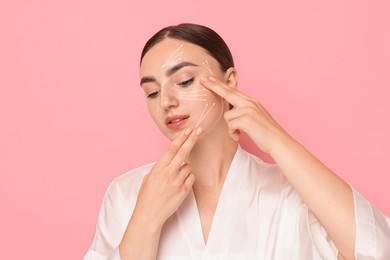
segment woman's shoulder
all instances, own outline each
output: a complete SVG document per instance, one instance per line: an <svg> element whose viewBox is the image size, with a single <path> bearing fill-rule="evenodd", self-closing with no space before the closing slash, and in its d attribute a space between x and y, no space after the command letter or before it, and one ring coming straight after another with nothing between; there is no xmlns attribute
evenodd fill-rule
<svg viewBox="0 0 390 260"><path fill-rule="evenodd" d="M133 169L126 172L115 178L114 181L119 182L119 183L135 181L141 179L141 181L146 174L148 174L155 163L153 162Z"/></svg>
<svg viewBox="0 0 390 260"><path fill-rule="evenodd" d="M252 184L258 186L278 186L280 190L286 190L290 191L292 188L289 182L284 175L280 168L276 163L266 162L257 156L249 152L242 149L243 157L246 158L246 163L243 164L248 166L247 170Z"/></svg>
<svg viewBox="0 0 390 260"><path fill-rule="evenodd" d="M249 177L247 183L247 187L252 190L256 192L260 191L269 195L273 194L272 195L276 198L278 198L278 203L284 207L289 211L294 210L298 210L304 204L302 198L287 179L278 165L274 163L269 163L265 162L261 159L251 153L245 152L249 162Z"/></svg>
<svg viewBox="0 0 390 260"><path fill-rule="evenodd" d="M275 177L279 178L282 177L281 171L278 165L274 163L268 162L266 162L256 155L253 154L240 147L240 152L243 159L243 165L241 166L247 166L248 168L247 170L252 174L256 175L257 176L267 175L269 177Z"/></svg>

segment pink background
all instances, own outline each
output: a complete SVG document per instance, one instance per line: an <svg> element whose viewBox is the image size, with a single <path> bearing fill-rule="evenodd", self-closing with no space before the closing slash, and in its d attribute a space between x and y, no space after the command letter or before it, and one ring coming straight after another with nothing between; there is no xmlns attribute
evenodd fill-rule
<svg viewBox="0 0 390 260"><path fill-rule="evenodd" d="M98 212L105 190L113 178L131 169L157 159L168 143L149 117L139 84L139 55L146 40L161 27L186 21L204 24L218 31L232 49L238 71L241 90L259 99L285 128L325 163L364 195L376 206L389 215L390 179L390 118L390 6L388 1L302 1L241 1L237 3L205 1L120 1L88 0L22 1L3 1L0 5L0 127L0 206L0 249L2 259L80 259L88 248L95 226ZM261 155L248 140L244 138L242 145L250 151Z"/></svg>

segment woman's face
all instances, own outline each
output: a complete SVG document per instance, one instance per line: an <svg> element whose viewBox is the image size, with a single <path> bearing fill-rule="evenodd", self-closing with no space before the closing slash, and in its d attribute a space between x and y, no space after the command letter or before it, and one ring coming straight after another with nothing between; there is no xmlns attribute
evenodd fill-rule
<svg viewBox="0 0 390 260"><path fill-rule="evenodd" d="M142 61L140 70L141 86L144 90L149 111L153 119L163 134L172 140L182 131L190 127L194 129L199 126L203 128L205 132L215 130L216 126L220 125L223 113L227 106L223 99L203 87L200 82L201 77L205 78L211 76L223 80L225 73L220 70L218 62L202 48L194 44L187 42L168 38L159 43L154 46L147 52Z"/></svg>

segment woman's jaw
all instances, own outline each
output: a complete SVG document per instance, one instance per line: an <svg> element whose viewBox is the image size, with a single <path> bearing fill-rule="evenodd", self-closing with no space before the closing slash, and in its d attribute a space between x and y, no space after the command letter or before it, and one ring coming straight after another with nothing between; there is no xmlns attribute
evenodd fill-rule
<svg viewBox="0 0 390 260"><path fill-rule="evenodd" d="M147 103L150 114L161 132L171 140L172 140L181 132L189 128L196 129L200 127L204 130L202 140L206 136L208 132L217 131L220 126L224 124L223 114L226 109L226 102L220 97L206 88L200 83L200 79L211 75L222 80L225 74L220 70L218 62L202 48L194 44L182 41L170 39L166 39L152 47L144 57L141 66L141 85L147 97Z"/></svg>

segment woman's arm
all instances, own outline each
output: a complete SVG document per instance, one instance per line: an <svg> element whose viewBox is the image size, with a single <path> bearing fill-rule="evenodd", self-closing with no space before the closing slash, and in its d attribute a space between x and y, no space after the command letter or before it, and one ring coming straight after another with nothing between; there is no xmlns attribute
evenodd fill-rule
<svg viewBox="0 0 390 260"><path fill-rule="evenodd" d="M198 136L203 132L199 127L196 131L187 130L179 135L169 146L167 150L160 159L154 166L149 174L145 176L139 192L136 205L132 216L119 246L120 255L123 260L144 259L156 259L162 227L168 218L176 211L187 195L191 188L195 178L191 173L191 169L189 165L183 163L197 140Z"/></svg>
<svg viewBox="0 0 390 260"><path fill-rule="evenodd" d="M350 186L341 179L323 164L301 145L292 138L287 135L282 135L273 139L269 152L293 187L299 193L310 210L317 218L322 225L326 230L340 252L345 259L354 259L356 230L353 195Z"/></svg>
<svg viewBox="0 0 390 260"><path fill-rule="evenodd" d="M153 220L149 221L141 215L136 213L135 210L130 220L119 247L120 256L122 260L133 259L156 259L161 231L162 225ZM138 218L137 215L140 215Z"/></svg>
<svg viewBox="0 0 390 260"><path fill-rule="evenodd" d="M202 84L223 98L234 107L224 115L229 127L230 134L232 138L238 141L240 136L240 131L245 131L260 149L270 154L281 169L294 188L301 196L311 212L315 215L326 230L332 239L342 256L348 259L354 259L355 232L355 218L353 196L351 189L347 184L324 165L300 144L285 132L266 110L255 100L215 79L212 77L203 80Z"/></svg>

